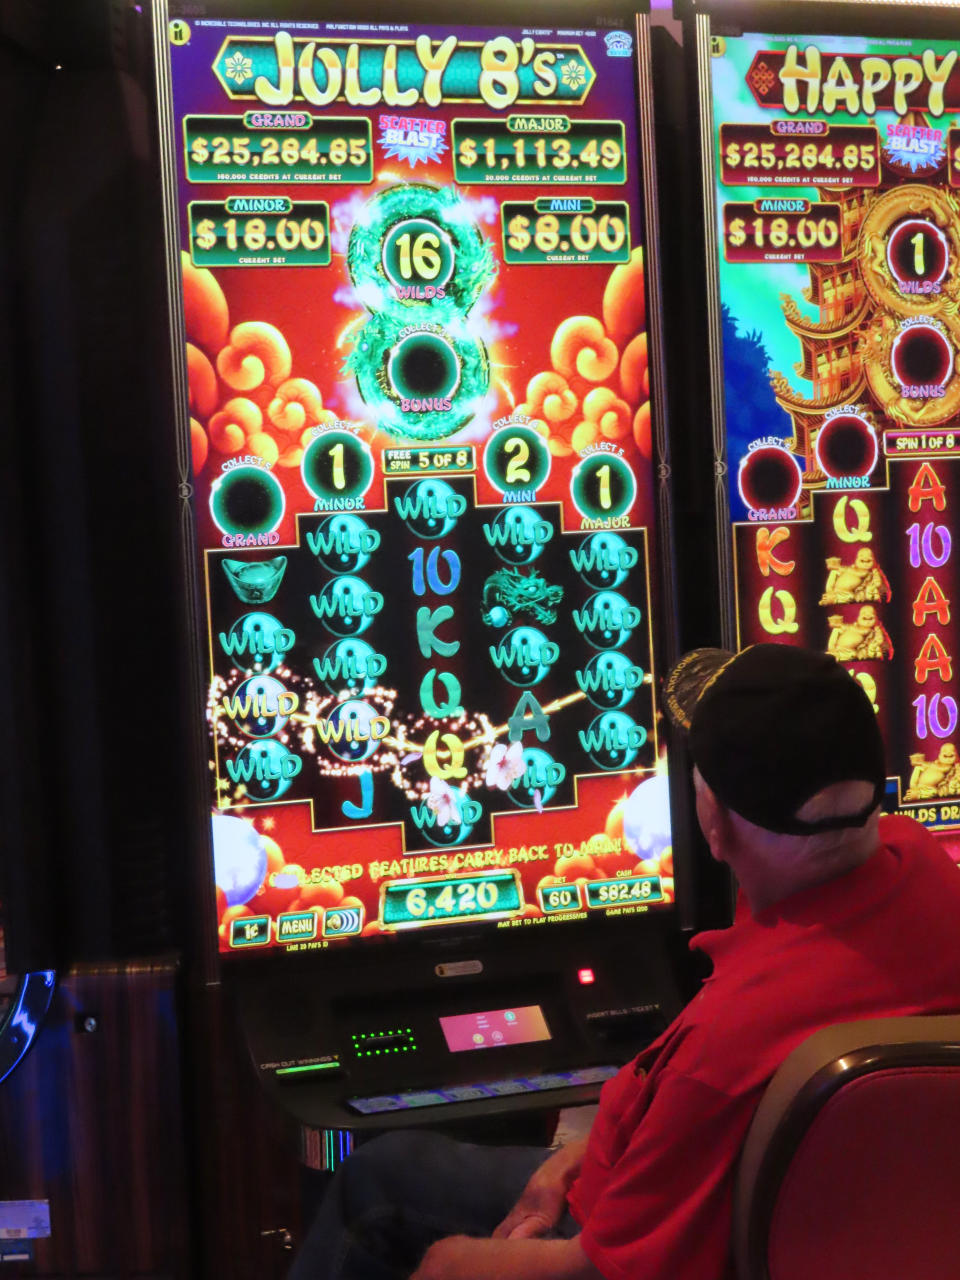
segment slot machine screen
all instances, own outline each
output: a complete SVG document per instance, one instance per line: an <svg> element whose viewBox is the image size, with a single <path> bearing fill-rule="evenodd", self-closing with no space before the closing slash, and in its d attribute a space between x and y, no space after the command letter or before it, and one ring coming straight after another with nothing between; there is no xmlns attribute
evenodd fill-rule
<svg viewBox="0 0 960 1280"><path fill-rule="evenodd" d="M960 284L960 73L955 46L949 41L750 34L713 38L711 59L717 241L732 567L730 605L739 646L765 641L801 644L831 652L862 683L879 717L888 752L887 809L908 812L937 832L959 859L960 773L956 679L957 514L960 501L960 329L956 315Z"/></svg>
<svg viewBox="0 0 960 1280"><path fill-rule="evenodd" d="M448 1048L451 1052L458 1052L527 1043L552 1038L540 1006L525 1006L520 1008L453 1015L439 1018L441 1029Z"/></svg>
<svg viewBox="0 0 960 1280"><path fill-rule="evenodd" d="M495 27L200 18L169 17L168 198L182 270L184 347L189 399L189 492L206 693L211 824L221 952L304 951L481 923L493 930L530 929L669 909L674 899L668 782L658 720L659 536L645 300L645 229L637 77L637 31L631 27Z"/></svg>

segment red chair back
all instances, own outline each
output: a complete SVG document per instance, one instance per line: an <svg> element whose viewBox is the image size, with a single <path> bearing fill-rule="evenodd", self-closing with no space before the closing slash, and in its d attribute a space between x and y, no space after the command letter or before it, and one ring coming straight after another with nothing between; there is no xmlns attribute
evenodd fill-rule
<svg viewBox="0 0 960 1280"><path fill-rule="evenodd" d="M831 1027L810 1037L785 1062L768 1087L749 1132L741 1159L734 1210L734 1242L739 1280L957 1280L960 1275L960 1016L874 1020Z"/></svg>

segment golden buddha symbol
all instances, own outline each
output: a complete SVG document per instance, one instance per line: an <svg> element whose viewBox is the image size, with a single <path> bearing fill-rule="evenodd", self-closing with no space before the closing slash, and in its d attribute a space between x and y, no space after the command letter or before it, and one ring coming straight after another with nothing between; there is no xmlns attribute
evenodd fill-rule
<svg viewBox="0 0 960 1280"><path fill-rule="evenodd" d="M827 650L840 661L889 659L893 656L892 642L880 621L873 605L865 604L860 609L855 620L847 623L841 614L830 615L827 620L831 630Z"/></svg>
<svg viewBox="0 0 960 1280"><path fill-rule="evenodd" d="M953 743L943 743L935 760L929 762L921 752L910 755L910 763L913 767L908 788L904 797L905 801L925 800L960 795L960 761L956 747Z"/></svg>
<svg viewBox="0 0 960 1280"><path fill-rule="evenodd" d="M843 564L840 557L827 557L826 564L828 575L823 595L820 600L820 605L870 601L885 602L890 600L891 592L888 580L877 562L874 550L865 546L859 549L851 564Z"/></svg>

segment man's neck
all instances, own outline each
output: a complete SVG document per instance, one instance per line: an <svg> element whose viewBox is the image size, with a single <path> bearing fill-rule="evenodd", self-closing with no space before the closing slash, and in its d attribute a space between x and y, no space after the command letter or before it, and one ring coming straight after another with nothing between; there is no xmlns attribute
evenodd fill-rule
<svg viewBox="0 0 960 1280"><path fill-rule="evenodd" d="M754 917L799 892L836 879L863 865L877 851L876 847L854 852L845 851L843 859L831 858L815 859L799 868L793 867L781 873L774 868L761 867L756 875L751 875L748 869L743 869L739 882Z"/></svg>

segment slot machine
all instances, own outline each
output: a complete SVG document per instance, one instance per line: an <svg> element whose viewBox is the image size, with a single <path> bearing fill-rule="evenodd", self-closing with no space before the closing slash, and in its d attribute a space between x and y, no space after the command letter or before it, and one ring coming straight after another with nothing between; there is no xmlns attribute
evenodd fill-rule
<svg viewBox="0 0 960 1280"><path fill-rule="evenodd" d="M662 1028L680 1004L668 947L692 913L681 804L673 803L657 683L675 640L647 17L556 3L532 24L490 7L452 21L445 7L316 14L300 6L158 4L154 16L180 460L184 585L194 607L198 890L208 904L203 963L234 999L260 1083L301 1124L333 1131L455 1121L594 1100L604 1079Z"/></svg>
<svg viewBox="0 0 960 1280"><path fill-rule="evenodd" d="M801 644L833 653L861 683L873 703L888 746L887 807L924 822L959 859L960 775L957 765L955 510L960 499L960 335L954 315L960 280L960 70L950 29L956 6L840 3L781 6L697 2L684 7L698 67L714 454L717 471L717 521L727 640L736 647L767 641Z"/></svg>

